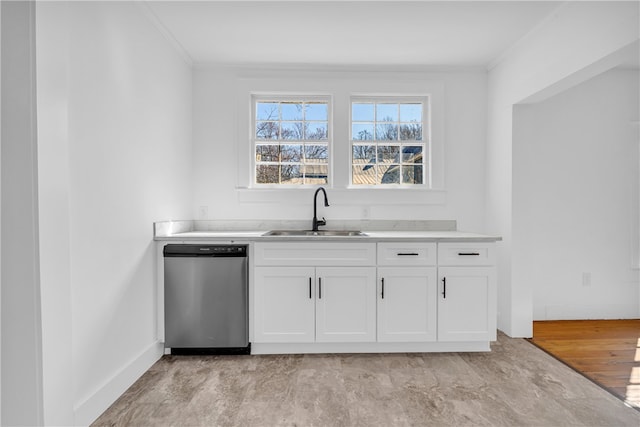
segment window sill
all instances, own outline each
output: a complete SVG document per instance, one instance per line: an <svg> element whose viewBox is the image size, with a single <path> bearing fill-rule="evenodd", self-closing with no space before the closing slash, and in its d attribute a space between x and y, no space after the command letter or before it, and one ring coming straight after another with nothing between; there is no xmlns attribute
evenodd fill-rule
<svg viewBox="0 0 640 427"><path fill-rule="evenodd" d="M445 205L447 200L447 190L405 188L401 187L385 188L359 188L355 187L343 188L331 188L327 186L326 188L331 204L348 206L369 205ZM236 188L239 203L279 204L283 203L290 204L305 205L309 203L317 186L309 188Z"/></svg>

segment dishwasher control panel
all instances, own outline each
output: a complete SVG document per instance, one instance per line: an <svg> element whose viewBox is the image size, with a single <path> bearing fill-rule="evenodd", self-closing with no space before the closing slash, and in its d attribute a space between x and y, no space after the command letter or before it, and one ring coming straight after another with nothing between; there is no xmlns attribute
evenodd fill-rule
<svg viewBox="0 0 640 427"><path fill-rule="evenodd" d="M208 245L186 244L170 244L165 246L163 252L165 257L184 257L213 256L222 257L226 256L235 257L246 257L247 253L247 245Z"/></svg>

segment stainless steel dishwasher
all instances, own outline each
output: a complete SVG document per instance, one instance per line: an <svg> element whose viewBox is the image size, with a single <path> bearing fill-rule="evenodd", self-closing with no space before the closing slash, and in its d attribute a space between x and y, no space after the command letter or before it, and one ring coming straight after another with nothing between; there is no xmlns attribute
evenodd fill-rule
<svg viewBox="0 0 640 427"><path fill-rule="evenodd" d="M220 244L212 245L182 244L169 244L164 247L164 270L165 348L170 348L172 354L213 354L226 353L247 354L251 351L248 339L248 264L247 245Z"/></svg>

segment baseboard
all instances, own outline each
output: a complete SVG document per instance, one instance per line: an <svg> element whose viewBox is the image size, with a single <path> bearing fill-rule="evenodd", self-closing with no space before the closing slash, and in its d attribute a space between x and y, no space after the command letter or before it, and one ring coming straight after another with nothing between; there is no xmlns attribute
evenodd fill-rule
<svg viewBox="0 0 640 427"><path fill-rule="evenodd" d="M159 342L154 342L138 356L125 366L91 395L75 405L74 410L74 425L79 426L88 426L93 422L114 402L143 374L158 360L162 357L164 350L163 344Z"/></svg>

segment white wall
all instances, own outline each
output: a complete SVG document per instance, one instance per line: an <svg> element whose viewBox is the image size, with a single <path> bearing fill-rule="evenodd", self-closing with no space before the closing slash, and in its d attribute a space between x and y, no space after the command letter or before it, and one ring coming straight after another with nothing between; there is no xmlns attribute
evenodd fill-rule
<svg viewBox="0 0 640 427"><path fill-rule="evenodd" d="M519 106L514 110L513 163L513 233L525 242L514 263L519 262L520 281L533 290L533 320L635 318L640 314L638 303L638 270L634 270L633 247L637 238L638 198L638 132L630 123L638 117L639 89L639 73L632 70L612 70L537 104ZM590 278L583 280L583 273L591 274Z"/></svg>
<svg viewBox="0 0 640 427"><path fill-rule="evenodd" d="M529 337L532 333L533 308L532 303L532 290L522 272L515 269L517 264L511 262L527 245L526 240L515 235L512 226L513 212L512 194L512 132L513 106L531 97L551 89L556 93L615 66L616 53L632 45L639 37L638 2L566 2L551 17L524 38L497 62L489 72L487 159L487 188L486 207L487 231L504 236L498 251L498 328L512 336Z"/></svg>
<svg viewBox="0 0 640 427"><path fill-rule="evenodd" d="M144 8L131 2L96 3L90 2L48 3L38 3L38 96L41 203L40 207L43 334L45 423L55 425L88 424L98 416L163 353L156 339L155 257L152 223L161 220L190 217L191 194L191 67L155 27Z"/></svg>
<svg viewBox="0 0 640 427"><path fill-rule="evenodd" d="M37 26L36 39L38 66L37 78L38 98L38 152L39 162L38 167L40 239L40 263L43 329L43 385L45 421L49 424L61 425L74 420L73 370L72 363L72 321L70 263L69 172L69 120L68 101L69 81L68 76L69 54L68 9L63 5L46 4L40 3L37 8Z"/></svg>
<svg viewBox="0 0 640 427"><path fill-rule="evenodd" d="M192 216L200 220L199 206L208 206L209 219L311 219L313 215L312 201L314 189L267 192L249 189L250 131L250 93L276 92L332 94L334 111L333 182L327 189L331 206L322 212L329 222L333 219L362 219L363 208L369 208L371 219L457 219L459 229L481 231L484 227L484 160L486 121L486 72L477 70L393 72L343 68L338 70L279 69L256 68L197 68L194 75L194 155L195 197ZM436 191L426 192L407 190L380 191L347 189L349 156L348 135L349 94L366 92L382 94L432 94L433 131Z"/></svg>
<svg viewBox="0 0 640 427"><path fill-rule="evenodd" d="M2 199L1 195L2 181L1 177L2 163L2 156L1 152L2 142L2 116L1 101L0 104L0 224L2 219ZM2 301L1 297L2 295L2 259L1 244L0 247L0 332L2 325L1 321L2 317L1 313ZM0 337L0 384L2 384L2 340ZM2 43L2 7L0 7L0 47ZM0 424L2 419L2 388L0 385ZM2 77L2 56L0 53L0 82ZM2 98L2 84L0 83L0 101ZM2 231L0 226L0 243L2 240Z"/></svg>
<svg viewBox="0 0 640 427"><path fill-rule="evenodd" d="M1 323L2 418L1 425L40 425L43 420L42 389L42 365L40 307L40 284L38 266L38 205L36 137L35 116L36 111L35 86L35 38L34 27L35 7L33 2L1 2L0 7L2 11L2 89L1 110L2 120L1 173L2 236Z"/></svg>

